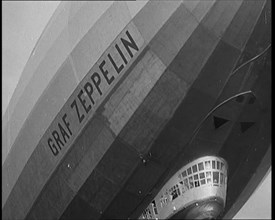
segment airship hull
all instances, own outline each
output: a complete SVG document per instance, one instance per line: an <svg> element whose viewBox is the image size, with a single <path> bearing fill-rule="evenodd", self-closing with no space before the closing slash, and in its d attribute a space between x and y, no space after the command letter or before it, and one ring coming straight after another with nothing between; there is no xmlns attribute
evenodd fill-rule
<svg viewBox="0 0 275 220"><path fill-rule="evenodd" d="M9 219L95 218L137 218L153 197L172 174L186 163L200 156L210 154L222 156L228 161L229 169L228 198L224 214L236 213L237 209L232 208L234 203L242 205L241 199L248 197L270 167L270 116L270 1L184 1L160 2L148 1L132 16L127 3L117 2L106 6L106 10L91 27L87 25L81 30L81 26L91 9L79 6L71 7L68 25L48 48L37 45L37 51L41 61L28 60L34 64L32 76L14 107L10 107L11 115L3 130L13 136L3 140L3 146L10 148L2 166L3 175L2 218ZM68 7L65 3L60 6L51 22L52 26L62 21L62 14ZM54 28L49 26L42 39L46 42ZM42 74L52 69L51 76ZM29 97L30 105L22 105ZM254 175L259 169L261 174ZM243 192L243 198L238 196Z"/></svg>

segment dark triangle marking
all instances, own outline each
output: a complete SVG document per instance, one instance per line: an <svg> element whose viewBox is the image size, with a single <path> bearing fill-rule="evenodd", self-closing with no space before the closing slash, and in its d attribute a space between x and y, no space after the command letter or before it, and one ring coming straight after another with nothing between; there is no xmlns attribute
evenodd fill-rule
<svg viewBox="0 0 275 220"><path fill-rule="evenodd" d="M223 125L227 122L229 121L229 120L222 118L214 116L213 115L215 129L217 129Z"/></svg>
<svg viewBox="0 0 275 220"><path fill-rule="evenodd" d="M248 102L248 104L253 104L254 103L256 99L254 95L253 97L250 98Z"/></svg>
<svg viewBox="0 0 275 220"><path fill-rule="evenodd" d="M242 133L243 133L247 130L256 123L254 122L240 122L241 128Z"/></svg>

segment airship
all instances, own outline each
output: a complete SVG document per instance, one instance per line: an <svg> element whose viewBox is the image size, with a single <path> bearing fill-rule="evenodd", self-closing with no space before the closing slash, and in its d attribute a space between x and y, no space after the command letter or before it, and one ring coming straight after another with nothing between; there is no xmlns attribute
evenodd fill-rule
<svg viewBox="0 0 275 220"><path fill-rule="evenodd" d="M238 212L265 177L271 166L271 0L178 0L170 1L61 2L42 33L27 62L17 86L2 120L2 219L8 219L203 219L231 219Z"/></svg>

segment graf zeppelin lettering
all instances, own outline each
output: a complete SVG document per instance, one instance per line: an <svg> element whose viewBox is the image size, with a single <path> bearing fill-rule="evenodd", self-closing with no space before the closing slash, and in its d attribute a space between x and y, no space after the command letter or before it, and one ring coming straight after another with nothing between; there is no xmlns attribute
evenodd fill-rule
<svg viewBox="0 0 275 220"><path fill-rule="evenodd" d="M66 111L59 114L62 114L49 131L47 139L47 144L53 156L57 156L72 138L75 132L79 130L74 127L81 127L87 117L93 113L104 95L106 95L112 86L117 83L117 79L133 58L134 56L140 48L136 42L135 35L128 30L124 30L116 40L111 45L97 62L90 70L75 90L73 94L63 107ZM72 122L72 121L74 121L74 126Z"/></svg>

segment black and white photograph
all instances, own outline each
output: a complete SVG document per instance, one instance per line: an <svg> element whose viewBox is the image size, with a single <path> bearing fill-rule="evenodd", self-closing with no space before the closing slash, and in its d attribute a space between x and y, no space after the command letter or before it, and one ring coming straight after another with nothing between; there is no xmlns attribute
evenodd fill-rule
<svg viewBox="0 0 275 220"><path fill-rule="evenodd" d="M171 219L271 219L271 175L271 121L272 117L271 36L271 0L147 0L121 1L2 1L2 220L40 220Z"/></svg>

